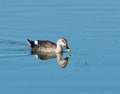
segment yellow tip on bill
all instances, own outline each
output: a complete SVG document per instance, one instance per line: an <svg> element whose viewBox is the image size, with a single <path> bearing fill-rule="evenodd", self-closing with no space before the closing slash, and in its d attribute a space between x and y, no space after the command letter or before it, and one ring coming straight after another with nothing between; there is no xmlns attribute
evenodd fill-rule
<svg viewBox="0 0 120 94"><path fill-rule="evenodd" d="M72 50L70 48L66 50L69 52Z"/></svg>

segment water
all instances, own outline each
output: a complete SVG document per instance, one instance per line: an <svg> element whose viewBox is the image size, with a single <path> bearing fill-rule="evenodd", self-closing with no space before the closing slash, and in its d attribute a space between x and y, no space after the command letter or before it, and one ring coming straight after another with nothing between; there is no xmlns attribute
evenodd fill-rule
<svg viewBox="0 0 120 94"><path fill-rule="evenodd" d="M54 0L10 0L0 0L0 94L39 94L41 93L46 94L50 93L65 94L118 94L120 93L120 78L119 74L120 70L120 17L120 0L98 0L100 1L92 0L62 0L58 1ZM65 37L68 41L70 47L72 51L69 53L67 52L63 53L63 58L71 54L71 58L69 58L67 66L65 68L61 68L58 64L56 58L44 60L37 59L35 56L30 54L30 49L26 42L26 38L35 39L41 39L50 40L56 42L59 37Z"/></svg>

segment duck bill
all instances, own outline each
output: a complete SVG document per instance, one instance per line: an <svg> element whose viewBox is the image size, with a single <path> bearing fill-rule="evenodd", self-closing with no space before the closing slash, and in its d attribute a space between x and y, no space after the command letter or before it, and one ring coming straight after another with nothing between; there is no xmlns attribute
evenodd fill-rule
<svg viewBox="0 0 120 94"><path fill-rule="evenodd" d="M66 48L69 53L71 50L67 45Z"/></svg>

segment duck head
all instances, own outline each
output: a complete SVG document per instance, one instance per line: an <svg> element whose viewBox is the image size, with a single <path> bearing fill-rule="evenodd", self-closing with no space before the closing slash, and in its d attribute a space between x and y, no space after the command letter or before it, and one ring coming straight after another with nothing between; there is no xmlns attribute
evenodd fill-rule
<svg viewBox="0 0 120 94"><path fill-rule="evenodd" d="M67 40L65 38L62 38L58 39L57 45L58 43L60 46L64 46L67 50L69 52L72 50L69 48Z"/></svg>

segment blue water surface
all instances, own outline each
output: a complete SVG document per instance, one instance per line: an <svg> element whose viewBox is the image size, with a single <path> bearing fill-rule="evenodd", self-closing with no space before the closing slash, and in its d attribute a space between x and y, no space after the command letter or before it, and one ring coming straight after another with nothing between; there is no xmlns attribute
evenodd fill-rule
<svg viewBox="0 0 120 94"><path fill-rule="evenodd" d="M82 94L120 94L120 40L120 0L0 0L0 94ZM61 37L66 38L71 49L71 52L63 52L63 58L71 54L71 56L66 67L62 69L58 64L56 58L45 60L41 60L30 54L30 47L27 45L26 40L27 38L35 40L36 39L42 39L49 40L55 42Z"/></svg>

